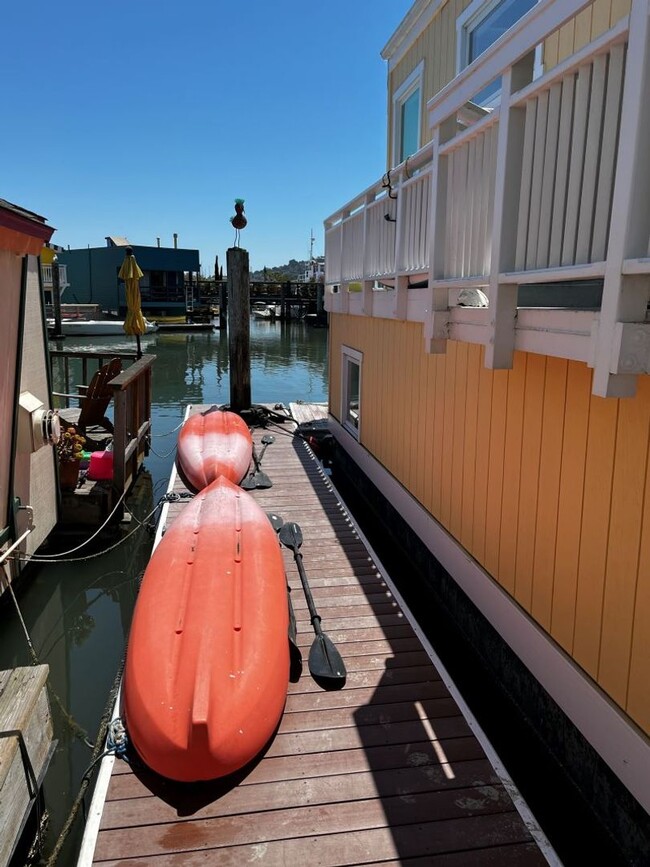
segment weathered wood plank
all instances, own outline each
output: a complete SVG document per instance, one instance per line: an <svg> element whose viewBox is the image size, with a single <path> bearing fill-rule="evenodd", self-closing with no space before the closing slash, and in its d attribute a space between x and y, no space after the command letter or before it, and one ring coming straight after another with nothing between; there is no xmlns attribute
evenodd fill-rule
<svg viewBox="0 0 650 867"><path fill-rule="evenodd" d="M21 732L34 775L37 779L42 774L49 754L53 736L53 728L46 688L49 665L30 666L0 672L0 732L7 733L17 731ZM0 738L0 864L7 864L31 800L32 781L28 782L18 735L8 735Z"/></svg>

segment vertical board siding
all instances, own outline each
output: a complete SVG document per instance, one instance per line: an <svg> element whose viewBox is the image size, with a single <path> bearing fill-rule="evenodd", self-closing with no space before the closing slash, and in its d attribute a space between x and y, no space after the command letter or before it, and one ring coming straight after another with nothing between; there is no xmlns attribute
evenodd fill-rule
<svg viewBox="0 0 650 867"><path fill-rule="evenodd" d="M519 506L523 420L527 357L526 353L517 353L514 360L512 372L509 378L509 382L503 476L503 486L501 511L504 530L502 534L499 556L499 572L501 583L510 594L514 595L516 567L517 535L516 531Z"/></svg>
<svg viewBox="0 0 650 867"><path fill-rule="evenodd" d="M481 360L480 346L476 344L467 344L468 349L464 447L463 462L462 504L461 527L459 539L466 549L471 550L474 528L474 504L477 486L477 450L484 444L483 431L479 431L478 424L479 396L479 387Z"/></svg>
<svg viewBox="0 0 650 867"><path fill-rule="evenodd" d="M452 475L450 487L451 503L450 512L449 529L456 538L460 539L462 534L462 504L465 457L464 441L465 437L467 397L468 343L457 343L455 382L455 399L453 420L452 461Z"/></svg>
<svg viewBox="0 0 650 867"><path fill-rule="evenodd" d="M650 728L649 666L650 636L650 377L640 378L637 397L622 400L597 398L591 395L592 371L580 362L516 352L513 370L486 370L483 347L449 341L446 355L425 354L421 324L333 314L330 321L330 409L338 419L340 409L340 345L345 344L363 352L361 420L361 442L382 463L503 587L647 734Z"/></svg>
<svg viewBox="0 0 650 867"><path fill-rule="evenodd" d="M646 732L650 731L650 691L648 687L648 661L650 657L650 454L646 466L646 480L638 576L639 580L634 609L630 671L628 686L627 705L628 711Z"/></svg>
<svg viewBox="0 0 650 867"><path fill-rule="evenodd" d="M431 141L432 133L428 126L426 107L427 102L456 76L456 19L469 4L470 0L450 0L442 8L390 72L388 83L388 135L389 145L387 149L388 160L387 168L396 165L399 161L393 151L393 95L424 59L421 111L420 147Z"/></svg>
<svg viewBox="0 0 650 867"><path fill-rule="evenodd" d="M630 12L631 0L596 0L593 4L573 19L568 22L544 42L544 67L547 71L577 51L581 47L601 35Z"/></svg>
<svg viewBox="0 0 650 867"><path fill-rule="evenodd" d="M638 565L645 490L647 450L639 451L639 444L648 442L650 426L650 381L645 377L640 380L639 391L644 391L641 400L621 400L619 409L616 450L612 488L612 506L610 516L610 544L608 550L604 593L601 647L598 674L598 680L606 691L620 704L624 704L627 691L635 597L638 578Z"/></svg>
<svg viewBox="0 0 650 867"><path fill-rule="evenodd" d="M484 366L484 348L480 347L480 366L478 388L477 442L474 499L472 544L469 550L473 551L476 558L482 564L485 560L486 517L487 511L487 497L489 477L489 451L490 447L492 414L491 410L493 378L492 372Z"/></svg>
<svg viewBox="0 0 650 867"><path fill-rule="evenodd" d="M546 380L546 357L530 354L527 360L523 416L519 503L516 528L517 536L516 566L514 598L529 612L532 607L532 587L535 540L535 531L537 516L537 497L535 493L538 487L540 464L543 405Z"/></svg>
<svg viewBox="0 0 650 867"><path fill-rule="evenodd" d="M544 395L539 475L537 494L537 512L535 534L535 549L533 567L533 592L531 613L546 630L550 632L551 611L554 577L557 524L557 513L561 468L561 453L566 403L566 380L568 363L565 359L548 358Z"/></svg>
<svg viewBox="0 0 650 867"><path fill-rule="evenodd" d="M618 401L595 397L591 399L583 503L583 517L581 531L573 651L574 659L596 680L601 636L602 606L606 559L610 532L610 508L614 459L616 444L616 427L618 415Z"/></svg>
<svg viewBox="0 0 650 867"><path fill-rule="evenodd" d="M567 376L565 421L562 448L560 485L558 501L558 521L555 557L555 577L553 590L550 633L568 653L572 653L576 603L580 535L582 519L587 439L589 420L591 371L585 365L569 365Z"/></svg>

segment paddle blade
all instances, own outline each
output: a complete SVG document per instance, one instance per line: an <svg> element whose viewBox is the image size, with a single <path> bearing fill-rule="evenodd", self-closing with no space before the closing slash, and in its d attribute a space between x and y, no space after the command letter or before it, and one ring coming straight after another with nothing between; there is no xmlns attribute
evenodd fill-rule
<svg viewBox="0 0 650 867"><path fill-rule="evenodd" d="M284 521L282 517L276 513L270 512L266 512L267 516L274 530L277 532L280 530L284 523Z"/></svg>
<svg viewBox="0 0 650 867"><path fill-rule="evenodd" d="M250 474L241 482L240 487L244 490L254 490L257 486L255 481L254 474Z"/></svg>
<svg viewBox="0 0 650 867"><path fill-rule="evenodd" d="M274 485L271 480L264 472L258 471L253 476L255 483L254 487L258 489L265 489L270 488Z"/></svg>
<svg viewBox="0 0 650 867"><path fill-rule="evenodd" d="M308 663L310 672L314 678L335 682L340 685L344 684L347 674L345 665L337 649L326 634L322 633L316 636L309 653Z"/></svg>
<svg viewBox="0 0 650 867"><path fill-rule="evenodd" d="M282 527L279 534L280 541L288 548L296 551L302 545L303 539L301 528L296 522L287 522Z"/></svg>

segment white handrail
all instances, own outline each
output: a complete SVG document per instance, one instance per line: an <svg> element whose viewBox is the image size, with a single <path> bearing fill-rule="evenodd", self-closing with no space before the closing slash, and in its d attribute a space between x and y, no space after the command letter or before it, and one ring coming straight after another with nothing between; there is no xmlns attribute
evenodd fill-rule
<svg viewBox="0 0 650 867"><path fill-rule="evenodd" d="M8 557L27 537L36 527L31 527L26 530L9 548L0 555L0 565L2 565Z"/></svg>

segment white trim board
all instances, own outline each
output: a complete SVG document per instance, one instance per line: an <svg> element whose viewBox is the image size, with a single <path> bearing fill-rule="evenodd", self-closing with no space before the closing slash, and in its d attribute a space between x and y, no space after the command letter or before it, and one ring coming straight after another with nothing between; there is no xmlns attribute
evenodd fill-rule
<svg viewBox="0 0 650 867"><path fill-rule="evenodd" d="M645 810L650 813L650 741L581 670L555 642L520 607L469 554L362 445L352 438L334 418L330 417L330 429L340 444L383 495L400 514L428 549L502 637L527 668Z"/></svg>

